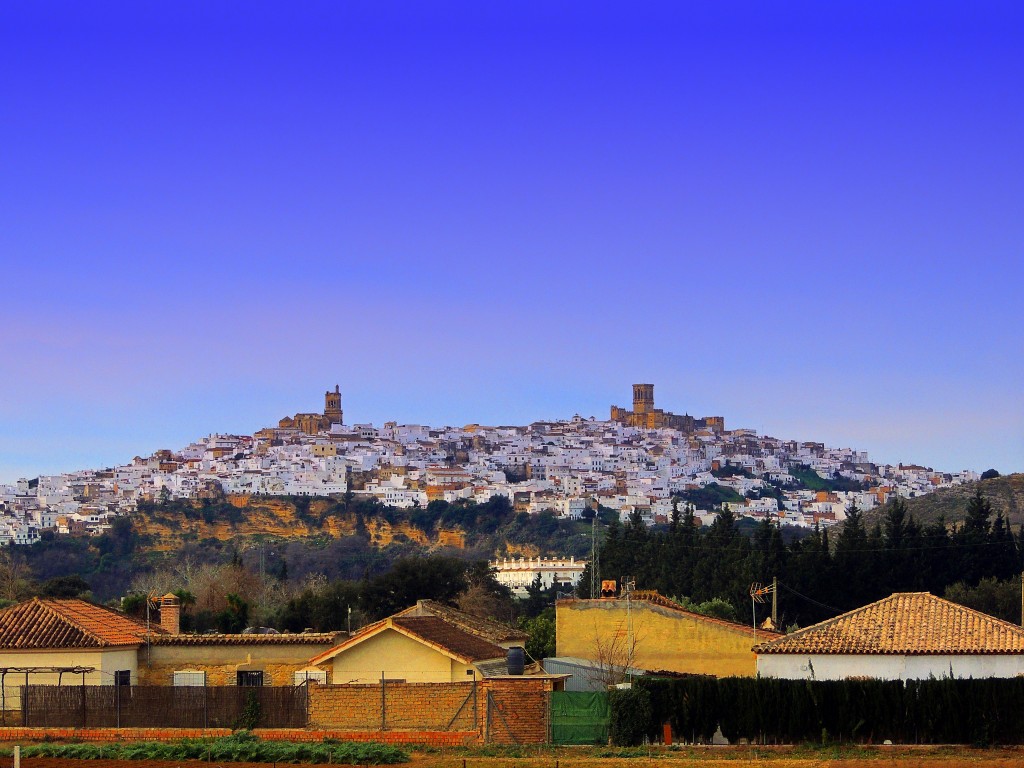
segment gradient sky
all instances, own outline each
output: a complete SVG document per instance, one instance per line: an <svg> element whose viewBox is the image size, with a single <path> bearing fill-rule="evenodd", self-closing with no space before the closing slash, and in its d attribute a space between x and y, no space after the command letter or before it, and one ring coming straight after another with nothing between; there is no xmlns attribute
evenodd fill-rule
<svg viewBox="0 0 1024 768"><path fill-rule="evenodd" d="M725 415L727 426L867 450L876 461L914 461L945 470L1024 470L1024 319L1024 4L1018 2L462 2L58 2L15 0L0 5L0 480L119 463L214 432L250 433L290 413L321 409L324 389L340 383L347 422L505 423L606 414L609 403L628 405L632 382L654 382L658 406L679 412Z"/></svg>

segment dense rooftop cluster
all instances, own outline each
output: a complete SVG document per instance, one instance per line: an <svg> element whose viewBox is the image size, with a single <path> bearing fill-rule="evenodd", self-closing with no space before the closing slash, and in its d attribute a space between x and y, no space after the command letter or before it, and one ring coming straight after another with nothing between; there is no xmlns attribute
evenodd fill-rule
<svg viewBox="0 0 1024 768"><path fill-rule="evenodd" d="M649 525L667 521L676 502L692 503L701 522L708 522L726 505L739 517L770 518L795 526L829 525L841 520L849 504L868 510L895 495L913 497L950 485L978 479L976 472L941 473L918 465L876 465L865 452L762 436L749 429L725 430L720 422L683 431L672 427L648 428L578 416L562 421L540 421L524 426L433 427L398 423L348 425L307 419L316 429L307 431L290 418L250 436L212 434L177 451L163 450L121 466L19 480L16 486L0 486L0 543L31 544L46 529L69 535L103 531L111 515L130 514L141 500L220 498L228 494L334 496L349 493L374 498L385 505L407 509L436 501L487 500L496 495L506 496L518 511L581 518L597 504L618 511L623 520L637 511Z"/></svg>

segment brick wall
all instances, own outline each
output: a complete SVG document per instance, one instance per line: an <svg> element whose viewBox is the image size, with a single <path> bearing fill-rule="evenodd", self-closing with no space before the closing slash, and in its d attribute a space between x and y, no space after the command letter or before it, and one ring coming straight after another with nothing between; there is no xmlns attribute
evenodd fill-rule
<svg viewBox="0 0 1024 768"><path fill-rule="evenodd" d="M475 732L476 738L494 743L545 743L548 739L550 679L522 677L485 679L475 684L476 695L474 704L474 683L390 683L385 685L383 699L380 685L314 685L310 687L310 727L375 731L379 733L402 730Z"/></svg>
<svg viewBox="0 0 1024 768"><path fill-rule="evenodd" d="M22 743L46 740L69 740L101 743L143 741L171 741L188 738L223 737L232 734L229 729L167 729L145 728L132 729L96 728L92 729L0 727L0 742L18 742ZM254 733L261 739L272 741L320 742L327 738L349 741L374 741L392 744L427 745L440 747L465 745L476 740L478 734L471 732L391 731L387 732L367 731L277 729L257 729Z"/></svg>
<svg viewBox="0 0 1024 768"><path fill-rule="evenodd" d="M382 694L381 685L335 685L329 686L311 685L310 690L310 726L315 727L402 730L407 729L430 730L473 730L473 683L387 683ZM477 702L481 694L478 690Z"/></svg>
<svg viewBox="0 0 1024 768"><path fill-rule="evenodd" d="M554 681L546 678L520 677L516 678L493 678L477 681L474 707L474 683L388 683L384 689L385 718L382 723L382 698L380 685L309 685L309 724L307 729L256 729L257 736L270 740L319 741L326 737L348 740L448 746L482 742L504 744L544 743L548 741L550 712L549 700ZM98 742L164 740L230 735L229 729L93 728L44 728L0 727L0 741L33 741L45 739L73 739Z"/></svg>
<svg viewBox="0 0 1024 768"><path fill-rule="evenodd" d="M483 740L489 743L510 744L546 743L549 739L550 703L552 679L524 677L490 679L485 682L487 693L487 706L482 706L480 712Z"/></svg>
<svg viewBox="0 0 1024 768"><path fill-rule="evenodd" d="M172 685L174 671L189 670L206 672L208 686L234 686L237 670L261 670L264 674L264 685L280 686L293 685L295 673L308 668L307 660L331 647L330 643L262 644L254 642L235 645L168 645L154 644L150 650L139 650L139 682L144 685Z"/></svg>

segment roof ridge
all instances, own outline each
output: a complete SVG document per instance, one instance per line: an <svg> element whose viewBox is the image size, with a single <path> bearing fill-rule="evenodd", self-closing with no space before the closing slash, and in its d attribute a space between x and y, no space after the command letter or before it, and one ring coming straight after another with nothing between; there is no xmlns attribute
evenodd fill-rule
<svg viewBox="0 0 1024 768"><path fill-rule="evenodd" d="M922 590L922 592L898 592L784 636L756 645L755 653L873 653L906 654L952 653L1024 653L1024 627ZM906 617L919 619L908 624Z"/></svg>
<svg viewBox="0 0 1024 768"><path fill-rule="evenodd" d="M638 590L631 593L633 598L670 608L701 619L721 624L730 628L753 632L754 628L740 623L700 613L687 608L680 603L660 593L656 590ZM771 634L782 637L781 633L774 631L759 628L755 630L765 634Z"/></svg>

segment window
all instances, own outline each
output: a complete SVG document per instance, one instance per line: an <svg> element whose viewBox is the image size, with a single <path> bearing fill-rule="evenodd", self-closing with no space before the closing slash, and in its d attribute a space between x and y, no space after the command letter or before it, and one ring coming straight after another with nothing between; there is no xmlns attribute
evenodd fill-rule
<svg viewBox="0 0 1024 768"><path fill-rule="evenodd" d="M203 687L206 683L206 673L203 671L175 671L173 674L173 685L180 687Z"/></svg>
<svg viewBox="0 0 1024 768"><path fill-rule="evenodd" d="M131 670L118 670L114 672L114 685L121 686L131 686Z"/></svg>
<svg viewBox="0 0 1024 768"><path fill-rule="evenodd" d="M236 685L248 687L258 687L264 684L262 671L257 670L255 671L238 671L236 674Z"/></svg>
<svg viewBox="0 0 1024 768"><path fill-rule="evenodd" d="M295 672L293 678L293 685L304 685L307 681L322 684L327 684L327 675L326 671L320 670L305 670Z"/></svg>

